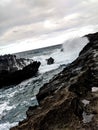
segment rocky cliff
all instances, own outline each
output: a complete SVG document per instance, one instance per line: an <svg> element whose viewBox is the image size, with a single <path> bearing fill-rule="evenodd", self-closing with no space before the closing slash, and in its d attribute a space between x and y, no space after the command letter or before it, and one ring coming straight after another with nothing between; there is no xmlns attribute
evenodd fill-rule
<svg viewBox="0 0 98 130"><path fill-rule="evenodd" d="M88 130L98 130L98 33L94 33L96 34L91 34L84 36L88 38L89 42L83 49L80 53L78 58L73 62L67 66L64 70L57 75L41 88L37 96L37 98L39 105L37 106L31 107L30 106L27 112L27 117L24 121L20 122L18 126L11 128L11 130Z"/></svg>
<svg viewBox="0 0 98 130"><path fill-rule="evenodd" d="M0 56L0 74L2 71L6 71L13 72L18 70L21 69L27 65L26 62L27 64L27 60L23 58L18 59L17 60L16 55L12 55L8 54L9 55ZM31 62L33 62L32 60Z"/></svg>
<svg viewBox="0 0 98 130"><path fill-rule="evenodd" d="M29 59L25 59L23 58L17 59L15 55L3 55L5 56L0 56L0 88L7 86L8 86L12 85L17 84L26 79L31 78L31 77L36 75L37 72L40 65L40 62L34 61Z"/></svg>

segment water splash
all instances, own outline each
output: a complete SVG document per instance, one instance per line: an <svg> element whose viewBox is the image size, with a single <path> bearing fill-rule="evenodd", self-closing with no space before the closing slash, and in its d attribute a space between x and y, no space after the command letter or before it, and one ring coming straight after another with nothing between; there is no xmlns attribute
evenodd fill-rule
<svg viewBox="0 0 98 130"><path fill-rule="evenodd" d="M89 41L86 37L76 37L76 38L68 40L63 44L63 50L65 54L65 59L69 59L73 61L74 60L78 57L79 53L83 48Z"/></svg>

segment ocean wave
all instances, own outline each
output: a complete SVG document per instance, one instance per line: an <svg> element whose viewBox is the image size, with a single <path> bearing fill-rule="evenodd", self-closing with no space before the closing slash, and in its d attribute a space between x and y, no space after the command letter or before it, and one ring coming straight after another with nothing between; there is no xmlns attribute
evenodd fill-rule
<svg viewBox="0 0 98 130"><path fill-rule="evenodd" d="M75 37L77 38L70 39L65 42L62 44L62 48L55 49L51 54L43 55L32 57L32 59L37 60L41 62L41 67L40 65L39 71L40 73L44 73L50 71L54 69L57 69L60 65L64 64L68 64L70 63L78 57L79 53L85 45L89 42L87 38L85 37ZM54 60L54 64L50 65L47 65L47 63L46 59L50 58L51 56ZM63 51L60 50L62 49Z"/></svg>

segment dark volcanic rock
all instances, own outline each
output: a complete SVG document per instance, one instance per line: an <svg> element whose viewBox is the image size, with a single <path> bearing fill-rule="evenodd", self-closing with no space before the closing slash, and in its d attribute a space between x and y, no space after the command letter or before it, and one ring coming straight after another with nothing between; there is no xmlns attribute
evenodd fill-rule
<svg viewBox="0 0 98 130"><path fill-rule="evenodd" d="M27 59L16 59L16 56L14 55L6 55L4 56L0 56L0 88L3 88L1 87L12 85L17 84L26 79L30 78L36 74L40 65L40 62L34 61L31 63L27 65L26 66L25 60Z"/></svg>
<svg viewBox="0 0 98 130"><path fill-rule="evenodd" d="M47 64L50 65L54 63L54 60L51 56L49 59L45 59L47 60Z"/></svg>
<svg viewBox="0 0 98 130"><path fill-rule="evenodd" d="M1 74L3 70L4 71L13 72L18 70L21 69L26 66L26 61L25 63L26 59L22 58L18 59L17 60L16 55L9 55L11 54L8 55L0 56L0 72Z"/></svg>
<svg viewBox="0 0 98 130"><path fill-rule="evenodd" d="M96 33L84 36L89 39L89 42L83 49L80 53L78 58L73 62L67 66L64 70L57 75L41 88L39 92L36 96L39 104L39 106L31 107L28 109L27 114L27 119L21 122L20 122L18 126L12 128L11 130L88 130L98 130L98 91L94 92L91 91L93 86L94 87L98 87L98 33ZM89 101L90 103L85 105L82 101L84 100L84 99ZM93 118L89 121L88 120L89 115L90 115L93 114ZM87 115L83 116L85 112Z"/></svg>

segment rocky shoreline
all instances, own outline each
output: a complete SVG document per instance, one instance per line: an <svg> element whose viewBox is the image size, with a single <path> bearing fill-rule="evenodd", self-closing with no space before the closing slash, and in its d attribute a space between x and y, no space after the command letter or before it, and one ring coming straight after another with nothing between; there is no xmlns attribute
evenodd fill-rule
<svg viewBox="0 0 98 130"><path fill-rule="evenodd" d="M18 84L24 80L25 80L32 77L33 76L35 76L38 71L38 69L41 63L39 62L28 59L21 58L19 59L16 58L16 55L3 55L5 56L0 56L0 88L3 88L7 86Z"/></svg>
<svg viewBox="0 0 98 130"><path fill-rule="evenodd" d="M98 33L94 33L96 34L91 34L84 36L88 38L89 42L83 49L80 53L78 58L73 62L66 67L66 68L47 83L41 88L40 88L39 92L36 96L39 104L38 106L30 107L26 113L27 114L27 118L19 123L18 126L16 126L10 129L11 130L88 130L98 130Z"/></svg>

